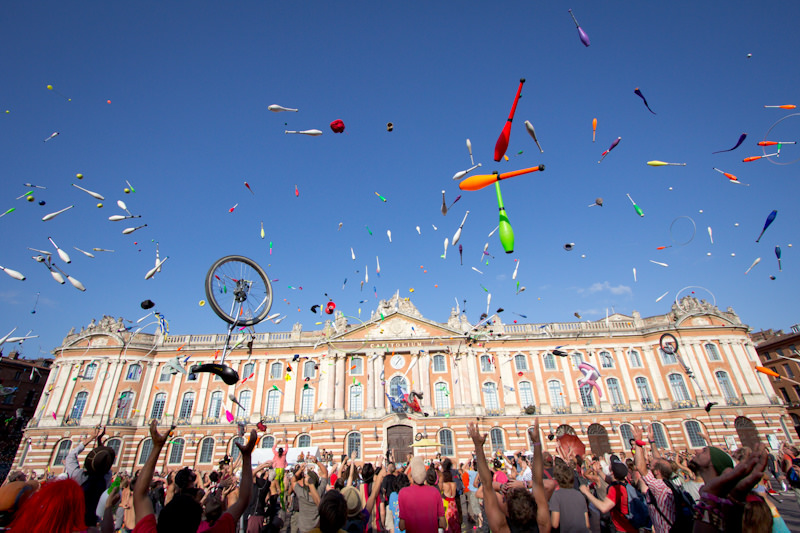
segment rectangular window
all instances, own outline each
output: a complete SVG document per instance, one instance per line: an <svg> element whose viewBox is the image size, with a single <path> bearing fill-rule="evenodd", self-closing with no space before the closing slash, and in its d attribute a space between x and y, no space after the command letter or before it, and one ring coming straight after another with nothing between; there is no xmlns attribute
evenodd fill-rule
<svg viewBox="0 0 800 533"><path fill-rule="evenodd" d="M787 389L781 388L779 389L786 403L792 403L790 398L786 390Z"/></svg>
<svg viewBox="0 0 800 533"><path fill-rule="evenodd" d="M794 373L789 364L784 364L783 366L787 377L790 378L794 378Z"/></svg>

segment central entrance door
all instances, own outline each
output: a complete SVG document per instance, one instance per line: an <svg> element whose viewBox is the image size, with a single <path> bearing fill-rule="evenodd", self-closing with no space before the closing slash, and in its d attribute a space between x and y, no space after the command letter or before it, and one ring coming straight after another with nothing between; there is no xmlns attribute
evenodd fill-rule
<svg viewBox="0 0 800 533"><path fill-rule="evenodd" d="M413 430L410 426L400 425L396 425L388 428L387 433L387 437L388 449L392 451L394 459L398 463L403 463L407 461L407 457L412 451L411 446L413 442Z"/></svg>

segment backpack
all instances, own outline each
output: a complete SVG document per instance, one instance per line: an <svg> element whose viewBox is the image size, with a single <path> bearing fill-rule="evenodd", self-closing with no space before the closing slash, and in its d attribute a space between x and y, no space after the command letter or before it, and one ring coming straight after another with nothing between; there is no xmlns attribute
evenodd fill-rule
<svg viewBox="0 0 800 533"><path fill-rule="evenodd" d="M636 529L652 527L646 501L643 495L634 487L629 483L615 482L611 484L623 488L627 500L623 507L621 500L619 510L631 524ZM618 490L617 493L622 495L622 491Z"/></svg>
<svg viewBox="0 0 800 533"><path fill-rule="evenodd" d="M796 459L792 459L791 464L786 474L787 479L790 485L794 488L800 488L800 478L796 472L791 466L800 466L800 459L794 458Z"/></svg>
<svg viewBox="0 0 800 533"><path fill-rule="evenodd" d="M694 523L694 498L683 490L678 488L669 480L664 480L665 483L672 493L675 513L675 518L674 522L669 520L658 506L654 495L652 495L652 491L648 491L650 502L670 526L670 532L681 533L692 531Z"/></svg>

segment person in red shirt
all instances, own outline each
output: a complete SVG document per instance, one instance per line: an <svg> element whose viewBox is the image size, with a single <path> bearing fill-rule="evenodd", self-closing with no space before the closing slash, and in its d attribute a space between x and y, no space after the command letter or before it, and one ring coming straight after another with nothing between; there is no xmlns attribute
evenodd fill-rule
<svg viewBox="0 0 800 533"><path fill-rule="evenodd" d="M618 483L612 484L608 489L607 495L605 499L601 501L592 494L588 485L580 485L580 492L602 513L606 513L610 511L612 522L616 532L629 533L637 533L638 529L633 527L629 520L625 516L628 512L628 498L625 485L628 472L628 467L623 463L614 461L611 465L611 470L614 478Z"/></svg>
<svg viewBox="0 0 800 533"><path fill-rule="evenodd" d="M409 465L410 475L413 484L400 490L398 495L399 511L399 528L407 533L429 533L439 528L443 529L447 528L442 497L436 488L425 484L427 474L423 460L417 456L412 459Z"/></svg>
<svg viewBox="0 0 800 533"><path fill-rule="evenodd" d="M133 492L133 502L136 519L135 533L196 533L201 522L202 508L193 497L183 495L176 496L162 510L157 521L154 512L152 503L147 494L160 453L175 425L162 435L157 431L157 420L152 420L150 430L153 447L136 483ZM236 524L250 502L253 482L252 477L251 455L257 439L256 430L252 430L246 445L242 447L237 441L236 446L240 448L242 461L241 486L238 499L207 532L213 533L235 533Z"/></svg>

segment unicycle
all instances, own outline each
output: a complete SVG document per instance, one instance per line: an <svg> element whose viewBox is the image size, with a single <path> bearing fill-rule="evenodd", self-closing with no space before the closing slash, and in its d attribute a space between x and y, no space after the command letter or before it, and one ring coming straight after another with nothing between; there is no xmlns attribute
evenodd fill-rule
<svg viewBox="0 0 800 533"><path fill-rule="evenodd" d="M265 272L255 261L243 256L231 255L222 258L213 263L205 277L205 291L207 300L213 311L224 321L228 323L228 330L220 362L192 366L191 373L207 371L220 376L226 384L232 385L238 382L239 376L235 370L224 365L230 341L234 328L253 326L268 316L272 303L272 291L270 282Z"/></svg>

